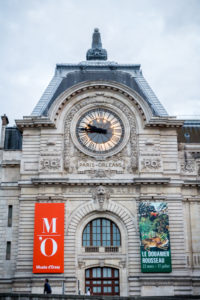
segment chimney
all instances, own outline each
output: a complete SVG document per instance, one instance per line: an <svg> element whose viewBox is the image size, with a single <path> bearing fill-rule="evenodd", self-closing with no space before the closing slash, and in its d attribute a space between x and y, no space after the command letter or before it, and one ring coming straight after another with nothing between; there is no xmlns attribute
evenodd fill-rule
<svg viewBox="0 0 200 300"><path fill-rule="evenodd" d="M0 149L3 149L4 147L5 133L6 127L9 123L8 117L4 114L5 115L1 116L2 123L1 132L0 147Z"/></svg>

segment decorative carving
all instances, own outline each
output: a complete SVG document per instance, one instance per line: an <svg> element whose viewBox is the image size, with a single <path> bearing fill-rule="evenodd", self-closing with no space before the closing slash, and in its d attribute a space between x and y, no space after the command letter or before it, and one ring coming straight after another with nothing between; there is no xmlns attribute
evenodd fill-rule
<svg viewBox="0 0 200 300"><path fill-rule="evenodd" d="M119 263L119 264L121 268L125 268L126 266L126 261L122 259Z"/></svg>
<svg viewBox="0 0 200 300"><path fill-rule="evenodd" d="M99 259L99 265L100 267L104 267L105 265L105 260L103 259Z"/></svg>
<svg viewBox="0 0 200 300"><path fill-rule="evenodd" d="M184 173L191 173L195 171L195 161L193 160L187 160L181 163L181 172Z"/></svg>
<svg viewBox="0 0 200 300"><path fill-rule="evenodd" d="M85 267L85 262L83 260L79 259L78 262L78 266L80 269Z"/></svg>
<svg viewBox="0 0 200 300"><path fill-rule="evenodd" d="M103 177L107 177L106 171L101 169L94 171L95 172L92 177L103 178Z"/></svg>
<svg viewBox="0 0 200 300"><path fill-rule="evenodd" d="M131 166L133 171L135 171L137 169L138 163L138 147L137 143L136 126L135 118L133 114L133 113L127 106L120 102L116 102L115 105L117 107L124 112L126 116L129 121L130 125L130 136L131 154Z"/></svg>
<svg viewBox="0 0 200 300"><path fill-rule="evenodd" d="M105 207L107 203L106 203L110 197L110 193L106 190L104 186L100 185L95 189L95 190L93 194L94 203L98 206L97 209L101 211L106 209L105 208Z"/></svg>
<svg viewBox="0 0 200 300"><path fill-rule="evenodd" d="M157 158L155 159L149 158L145 158L147 159L143 159L141 162L141 163L143 167L143 169L157 169L161 168L161 160Z"/></svg>
<svg viewBox="0 0 200 300"><path fill-rule="evenodd" d="M198 165L197 176L200 177L200 164Z"/></svg>
<svg viewBox="0 0 200 300"><path fill-rule="evenodd" d="M60 159L58 158L54 158L56 159L42 159L40 162L40 168L41 170L46 169L58 169L60 166Z"/></svg>
<svg viewBox="0 0 200 300"><path fill-rule="evenodd" d="M70 133L70 127L75 114L81 110L79 109L85 108L88 104L91 109L92 105L99 106L108 105L110 109L112 104L118 109L122 111L126 117L130 126L130 137L128 147L130 147L125 156L129 159L130 163L130 167L126 166L131 172L137 168L138 164L138 150L136 128L136 124L135 117L132 111L128 107L120 101L113 100L112 97L100 96L95 94L89 98L88 95L79 102L73 106L73 107L65 117L64 136L64 166L68 173L71 173L76 170L77 173L82 174L88 174L93 177L101 177L101 176L102 172L98 170L96 174L93 170L88 170L84 171L82 170L78 171L78 159L87 160L88 156L80 151L73 145ZM115 170L114 172L111 170L104 170L104 174L107 176L109 175L122 173L126 170L124 166L124 170ZM123 158L125 146L120 152L112 156L112 160L117 159ZM93 158L96 160L100 160L98 155ZM73 157L73 162L71 161Z"/></svg>
<svg viewBox="0 0 200 300"><path fill-rule="evenodd" d="M95 28L94 31L92 39L92 48L87 51L86 59L89 60L107 60L107 52L106 50L102 48L101 37L98 28Z"/></svg>

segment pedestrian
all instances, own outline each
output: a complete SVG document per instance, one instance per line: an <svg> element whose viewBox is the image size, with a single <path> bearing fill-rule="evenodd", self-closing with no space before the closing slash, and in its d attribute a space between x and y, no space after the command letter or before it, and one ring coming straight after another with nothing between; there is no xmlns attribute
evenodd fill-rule
<svg viewBox="0 0 200 300"><path fill-rule="evenodd" d="M51 287L49 283L49 280L47 279L45 279L44 290L44 294L51 294L52 292Z"/></svg>
<svg viewBox="0 0 200 300"><path fill-rule="evenodd" d="M87 295L91 295L91 291L89 287L86 294Z"/></svg>

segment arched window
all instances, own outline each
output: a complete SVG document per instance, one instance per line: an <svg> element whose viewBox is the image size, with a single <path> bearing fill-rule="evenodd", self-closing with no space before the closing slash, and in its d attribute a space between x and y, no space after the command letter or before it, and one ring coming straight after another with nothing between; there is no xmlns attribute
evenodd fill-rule
<svg viewBox="0 0 200 300"><path fill-rule="evenodd" d="M93 220L89 223L86 226L83 232L83 246L87 247L88 246L97 246L95 247L101 246L106 247L111 246L115 246L117 247L121 245L121 240L119 228L118 229L117 225L110 220L102 218L98 218Z"/></svg>

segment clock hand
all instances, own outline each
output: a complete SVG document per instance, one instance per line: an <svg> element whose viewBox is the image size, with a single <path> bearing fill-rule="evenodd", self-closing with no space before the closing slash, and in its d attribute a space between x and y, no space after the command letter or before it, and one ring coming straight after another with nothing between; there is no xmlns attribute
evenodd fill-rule
<svg viewBox="0 0 200 300"><path fill-rule="evenodd" d="M84 127L77 128L81 131L84 131L92 133L99 133L106 134L107 132L107 130L102 128L99 128L95 126L88 124L87 126L90 128Z"/></svg>
<svg viewBox="0 0 200 300"><path fill-rule="evenodd" d="M88 124L89 129L88 132L93 132L105 134L107 133L107 130L102 128L99 128L95 126Z"/></svg>

